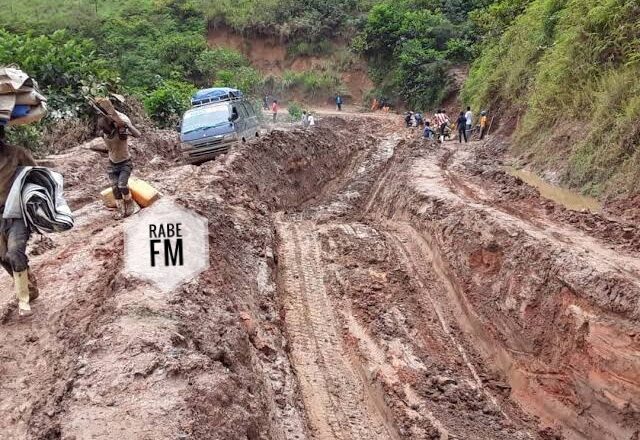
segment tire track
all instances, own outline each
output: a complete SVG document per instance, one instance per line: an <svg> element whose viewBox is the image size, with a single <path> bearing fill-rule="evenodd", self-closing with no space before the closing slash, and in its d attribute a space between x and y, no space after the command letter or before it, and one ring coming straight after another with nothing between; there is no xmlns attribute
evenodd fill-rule
<svg viewBox="0 0 640 440"><path fill-rule="evenodd" d="M474 365L470 360L467 352L451 331L441 306L425 286L422 280L424 276L422 267L414 262L430 262L434 267L434 271L445 286L449 282L441 271L435 266L433 256L428 246L411 226L405 223L399 222L393 224L393 233L388 233L389 242L393 243L405 265L432 306L438 318L440 326L451 342L452 347L459 353L470 373L477 388L481 390L484 394L500 411L505 418L511 421L509 415L505 412L497 399L484 385Z"/></svg>
<svg viewBox="0 0 640 440"><path fill-rule="evenodd" d="M319 241L311 223L288 223L279 221L277 226L280 242L281 272L286 318L286 325L292 349L291 356L300 384L303 399L314 438L320 440L385 440L398 438L376 407L365 384L351 366L340 337L336 331L336 318L324 285Z"/></svg>

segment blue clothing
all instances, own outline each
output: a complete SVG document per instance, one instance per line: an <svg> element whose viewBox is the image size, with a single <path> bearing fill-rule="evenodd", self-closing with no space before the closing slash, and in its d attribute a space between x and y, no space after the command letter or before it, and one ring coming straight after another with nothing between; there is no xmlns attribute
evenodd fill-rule
<svg viewBox="0 0 640 440"><path fill-rule="evenodd" d="M430 126L425 126L425 127L423 131L423 137L426 139L434 139L435 135L435 133Z"/></svg>

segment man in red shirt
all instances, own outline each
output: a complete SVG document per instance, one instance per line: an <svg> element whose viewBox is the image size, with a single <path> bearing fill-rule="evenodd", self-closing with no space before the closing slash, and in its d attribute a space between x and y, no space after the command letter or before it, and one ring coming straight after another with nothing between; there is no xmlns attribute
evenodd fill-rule
<svg viewBox="0 0 640 440"><path fill-rule="evenodd" d="M277 119L278 109L279 109L277 100L274 100L272 104L271 109L273 113L273 122L275 123Z"/></svg>

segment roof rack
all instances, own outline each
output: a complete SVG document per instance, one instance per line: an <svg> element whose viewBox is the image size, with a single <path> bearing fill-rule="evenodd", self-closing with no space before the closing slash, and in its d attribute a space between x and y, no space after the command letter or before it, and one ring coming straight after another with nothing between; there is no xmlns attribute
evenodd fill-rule
<svg viewBox="0 0 640 440"><path fill-rule="evenodd" d="M237 101L243 99L243 94L240 90L231 88L209 88L199 90L194 94L191 100L192 107L196 107L206 105L213 103L232 101Z"/></svg>

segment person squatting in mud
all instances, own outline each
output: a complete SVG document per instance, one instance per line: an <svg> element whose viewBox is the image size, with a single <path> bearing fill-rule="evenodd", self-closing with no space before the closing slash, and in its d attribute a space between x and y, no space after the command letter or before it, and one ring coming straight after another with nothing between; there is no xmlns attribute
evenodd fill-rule
<svg viewBox="0 0 640 440"><path fill-rule="evenodd" d="M129 134L137 138L142 135L126 115L114 109L108 98L102 98L95 101L104 112L98 116L97 130L102 136L108 150L109 159L108 174L118 211L115 218L123 218L131 215L135 212L136 206L131 194L128 184L133 168L133 164L129 150L128 141Z"/></svg>
<svg viewBox="0 0 640 440"><path fill-rule="evenodd" d="M30 237L30 231L23 219L8 219L0 218L0 263L13 279L18 303L19 316L31 315L29 302L35 300L39 294L35 278L28 266L28 258L26 254L27 243ZM6 143L4 127L0 125L0 214L4 214L4 209L18 168L24 166L36 166L36 163L29 152L23 148Z"/></svg>

